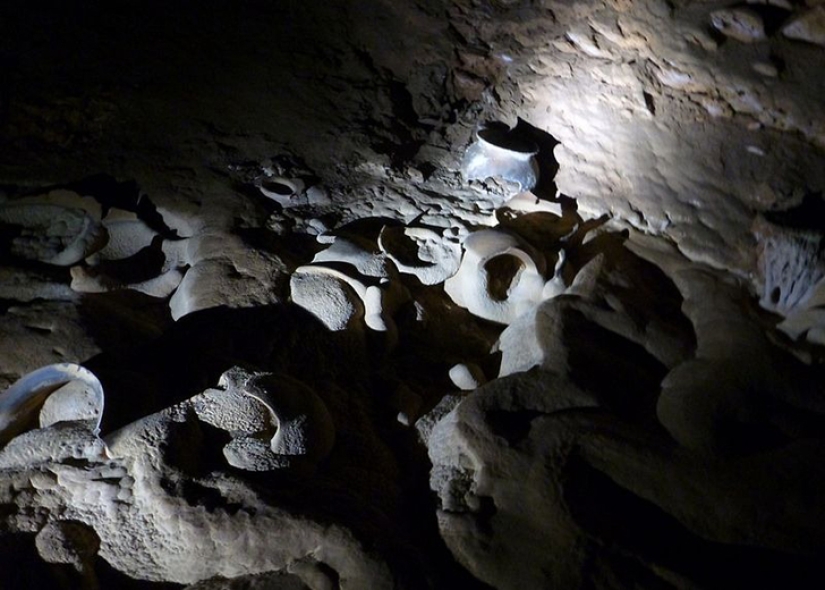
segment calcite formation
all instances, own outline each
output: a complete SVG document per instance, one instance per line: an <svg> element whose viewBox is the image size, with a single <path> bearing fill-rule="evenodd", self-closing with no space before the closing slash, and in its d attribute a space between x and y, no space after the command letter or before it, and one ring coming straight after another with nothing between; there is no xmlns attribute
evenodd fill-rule
<svg viewBox="0 0 825 590"><path fill-rule="evenodd" d="M419 1L364 0L292 3L217 0L206 4L66 3L46 13L16 2L0 9L0 518L0 588L241 589L820 588L825 582L818 559L825 548L825 392L822 385L825 338L825 134L823 8L821 1Z"/></svg>

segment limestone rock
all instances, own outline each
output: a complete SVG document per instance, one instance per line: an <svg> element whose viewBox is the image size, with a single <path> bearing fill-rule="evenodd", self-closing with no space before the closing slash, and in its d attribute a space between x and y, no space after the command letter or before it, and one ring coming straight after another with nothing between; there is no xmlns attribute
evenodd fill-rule
<svg viewBox="0 0 825 590"><path fill-rule="evenodd" d="M290 280L291 299L298 305L309 311L325 325L330 331L340 331L354 326L364 315L364 306L359 291L365 292L366 288L356 290L352 288L350 281L337 274L321 270L317 265L312 267L304 267L296 269Z"/></svg>
<svg viewBox="0 0 825 590"><path fill-rule="evenodd" d="M751 565L729 561L721 568L705 564L706 555L731 550L746 540L751 547L784 547L798 539L793 531L808 530L815 536L801 543L809 548L820 546L825 514L806 497L822 486L807 479L793 455L801 452L807 462L822 454L821 445L781 445L769 454L705 465L690 455L673 451L666 440L653 433L644 434L602 409L597 402L571 384L549 374L522 374L496 380L468 396L436 424L427 442L432 463L431 487L440 497L439 526L446 543L461 562L480 579L496 588L575 587L593 579L592 560L597 560L614 573L628 551L640 560L631 579L654 577L683 585L703 584L702 579L753 579L755 584L782 562L780 557L770 566L766 560L755 573ZM755 522L731 504L750 507L784 495L791 481L801 495L794 497L795 509L763 512L765 521ZM661 549L675 533L697 551L684 559ZM754 489L739 478L754 469L766 469L770 474ZM635 533L627 534L607 524L623 517ZM795 581L802 583L812 570L795 572Z"/></svg>
<svg viewBox="0 0 825 590"><path fill-rule="evenodd" d="M822 274L821 212L799 214L806 223L785 223L798 205L825 190L825 53L817 29L822 1L757 0L740 3L649 0L242 2L215 0L203 11L184 3L52 3L47 12L19 1L0 15L0 388L48 363L83 362L106 387L107 412L95 435L96 397L70 388L10 404L28 419L0 448L0 564L3 588L152 588L156 586L421 589L434 588L819 588L825 536L823 489L825 290Z"/></svg>
<svg viewBox="0 0 825 590"><path fill-rule="evenodd" d="M0 360L0 387L5 380L8 385L25 374L47 365L66 362L77 363L85 361L102 351L100 346L89 332L87 321L76 307L67 302L56 302L36 301L29 304L10 306L0 318L0 341L14 344L4 348Z"/></svg>
<svg viewBox="0 0 825 590"><path fill-rule="evenodd" d="M796 431L795 408L804 407L815 412L825 411L825 406L816 394L812 375L806 375L802 364L775 349L764 335L757 321L747 312L737 288L706 269L691 267L676 253L634 246L638 254L657 261L678 286L684 297L683 309L693 324L697 342L696 357L674 368L662 383L662 392L657 404L657 416L674 438L684 445L699 452L724 454L746 452L760 446L759 437L753 436L753 432ZM741 432L730 426L741 423ZM772 406L771 412L764 411L766 406Z"/></svg>
<svg viewBox="0 0 825 590"><path fill-rule="evenodd" d="M461 247L446 232L438 233L432 229L421 227L397 227L385 226L381 231L378 242L380 248L395 265L400 273L414 275L422 284L433 285L441 283L455 274L458 269L461 255Z"/></svg>
<svg viewBox="0 0 825 590"><path fill-rule="evenodd" d="M60 363L46 366L26 374L0 394L0 441L8 441L30 424L32 412L39 412L39 424L42 429L61 422L73 422L85 424L88 429L96 434L99 430L103 411L104 397L102 385L94 374L81 366L69 363Z"/></svg>
<svg viewBox="0 0 825 590"><path fill-rule="evenodd" d="M285 264L277 257L262 251L246 248L239 239L230 235L206 234L192 239L187 246L187 261L190 265L169 303L173 319L178 319L196 311L223 305L234 308L271 304L281 301L287 275Z"/></svg>
<svg viewBox="0 0 825 590"><path fill-rule="evenodd" d="M462 172L467 180L482 180L492 177L498 177L517 184L521 192L531 190L537 183L538 167L535 158L539 148L528 141L512 136L512 132L508 133L496 128L486 128L477 132L475 143L469 147L462 162Z"/></svg>
<svg viewBox="0 0 825 590"><path fill-rule="evenodd" d="M92 254L106 243L106 234L97 220L81 209L46 203L19 201L0 205L0 222L16 234L11 243L11 253L23 259L38 261L60 266L69 266Z"/></svg>
<svg viewBox="0 0 825 590"><path fill-rule="evenodd" d="M18 470L36 467L56 462L87 461L105 461L108 457L106 445L86 424L75 422L61 422L46 427L28 431L18 435L0 450L0 469Z"/></svg>
<svg viewBox="0 0 825 590"><path fill-rule="evenodd" d="M72 301L76 299L76 295L70 287L45 273L29 269L25 269L8 266L2 266L0 270L0 298L11 301L30 302L35 300L58 301Z"/></svg>
<svg viewBox="0 0 825 590"><path fill-rule="evenodd" d="M710 16L712 26L726 36L744 43L752 43L765 39L765 33L763 21L757 13L751 10L744 8L736 8L732 9L725 9L714 11Z"/></svg>
<svg viewBox="0 0 825 590"><path fill-rule="evenodd" d="M347 530L327 523L321 525L263 502L259 495L229 474L207 476L195 485L212 490L218 503L206 505L192 496L187 474L211 463L209 433L200 426L197 411L214 424L232 405L221 408L203 397L148 417L108 437L108 444L74 424L60 424L18 436L0 452L6 478L17 478L30 492L30 503L44 507L37 529L50 530L62 526L49 516L49 511L93 529L100 540L99 555L117 569L140 579L190 583L219 576L232 577L289 569L314 587L323 574L339 580L343 587L392 587L386 567L366 554ZM314 403L304 390L295 394L299 397L284 405L285 397L266 393L258 375L245 380L236 372L226 378L229 387L246 386L277 412L279 436L273 448L289 453L307 453L314 458L321 433L315 416L292 414L297 423L289 422L288 409ZM44 533L39 541L51 560L81 559L88 547L64 548L74 554L59 555L52 549L54 534ZM249 406L222 423L225 428L256 428L259 419ZM17 527L29 527L21 513L4 515L4 523ZM49 466L44 475L28 480L27 470L39 465ZM186 432L202 434L181 446L179 437ZM297 436L302 431L312 435L309 439Z"/></svg>
<svg viewBox="0 0 825 590"><path fill-rule="evenodd" d="M59 563L72 565L79 570L90 569L90 561L95 555L99 547L100 540L92 529L83 524L69 521L51 521L38 532L36 539L36 544L41 557L48 563Z"/></svg>
<svg viewBox="0 0 825 590"><path fill-rule="evenodd" d="M452 367L449 372L450 379L456 387L462 390L472 390L477 388L486 381L483 373L477 365L460 363Z"/></svg>
<svg viewBox="0 0 825 590"><path fill-rule="evenodd" d="M813 6L809 9L802 12L783 27L782 31L785 36L792 39L804 41L822 46L825 46L825 8L821 5Z"/></svg>
<svg viewBox="0 0 825 590"><path fill-rule="evenodd" d="M459 305L466 308L476 316L506 325L533 307L544 298L547 280L544 276L545 260L541 255L519 238L500 230L483 230L472 234L464 242L464 254L458 272L445 283L445 292Z"/></svg>
<svg viewBox="0 0 825 590"><path fill-rule="evenodd" d="M246 576L239 576L231 579L221 578L206 580L186 587L187 590L312 590L314 586L309 586L299 576L283 572L275 572Z"/></svg>

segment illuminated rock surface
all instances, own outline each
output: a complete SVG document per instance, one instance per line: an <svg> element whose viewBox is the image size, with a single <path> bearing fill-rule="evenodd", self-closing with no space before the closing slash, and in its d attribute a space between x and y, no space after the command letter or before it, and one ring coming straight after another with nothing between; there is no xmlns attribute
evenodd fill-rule
<svg viewBox="0 0 825 590"><path fill-rule="evenodd" d="M820 588L825 582L818 559L825 549L825 353L825 76L824 5L816 0L731 3L656 0L341 2L67 2L46 10L13 0L0 10L0 588L240 589L487 588Z"/></svg>

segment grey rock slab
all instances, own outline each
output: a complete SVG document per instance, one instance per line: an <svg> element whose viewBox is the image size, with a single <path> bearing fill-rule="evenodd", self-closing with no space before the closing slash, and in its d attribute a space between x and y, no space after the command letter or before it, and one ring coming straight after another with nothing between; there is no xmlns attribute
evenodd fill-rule
<svg viewBox="0 0 825 590"><path fill-rule="evenodd" d="M10 382L42 366L65 362L79 363L87 360L100 352L100 347L89 332L88 326L78 308L68 302L35 301L29 304L12 306L0 318L0 345L2 349L0 356L0 378Z"/></svg>

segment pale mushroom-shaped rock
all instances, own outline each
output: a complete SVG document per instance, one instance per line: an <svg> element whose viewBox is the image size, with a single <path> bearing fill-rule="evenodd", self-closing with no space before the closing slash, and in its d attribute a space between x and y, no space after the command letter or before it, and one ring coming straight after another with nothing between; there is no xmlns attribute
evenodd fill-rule
<svg viewBox="0 0 825 590"><path fill-rule="evenodd" d="M413 274L424 285L440 284L455 274L459 267L461 256L461 245L447 232L437 232L430 228L418 227L384 226L379 236L378 243L381 249L402 274Z"/></svg>
<svg viewBox="0 0 825 590"><path fill-rule="evenodd" d="M267 471L291 466L288 460L272 453L270 441L276 430L271 411L260 402L234 387L223 389L210 389L189 400L198 418L202 421L228 433L233 439L223 447L223 455L230 466L249 471Z"/></svg>
<svg viewBox="0 0 825 590"><path fill-rule="evenodd" d="M107 239L106 230L100 225L100 219L83 208L63 205L53 199L45 201L35 198L27 198L0 204L0 225L10 226L17 234L12 240L10 246L11 253L24 259L37 261L59 266L70 266L82 260L104 246Z"/></svg>
<svg viewBox="0 0 825 590"><path fill-rule="evenodd" d="M294 303L310 312L331 331L340 331L356 327L359 320L365 316L363 298L366 292L366 285L341 271L321 265L307 265L297 268L290 278L290 288L291 298Z"/></svg>
<svg viewBox="0 0 825 590"><path fill-rule="evenodd" d="M102 221L102 225L106 228L109 238L104 248L94 254L88 261L93 264L103 260L119 260L131 257L147 246L151 245L154 239L159 235L133 212L120 209L112 208Z"/></svg>
<svg viewBox="0 0 825 590"><path fill-rule="evenodd" d="M392 317L400 305L409 299L409 294L397 278L397 274L383 254L371 253L351 240L336 237L330 247L318 253L311 264L297 268L290 279L291 300L314 315L332 332L356 327L362 318L368 328L378 332L386 332L392 344L397 339L396 327Z"/></svg>
<svg viewBox="0 0 825 590"><path fill-rule="evenodd" d="M44 367L25 375L0 395L0 442L8 441L20 432L30 426L34 412L40 411L40 426L45 427L61 422L82 422L88 430L97 435L102 417L104 398L102 386L96 376L88 370L78 365L69 363L61 363ZM50 401L51 395L56 398Z"/></svg>
<svg viewBox="0 0 825 590"><path fill-rule="evenodd" d="M168 298L179 286L183 278L182 268L188 265L186 254L187 240L164 240L133 212L113 208L102 222L110 238L104 249L85 259L88 266L78 265L71 268L71 289L81 293L102 293L125 289L139 292L155 298Z"/></svg>
<svg viewBox="0 0 825 590"><path fill-rule="evenodd" d="M310 388L287 376L262 373L251 374L239 369L233 369L223 374L219 383L231 397L237 398L239 394L248 398L237 404L232 412L219 412L219 422L212 420L213 424L222 423L223 428L237 433L234 440L223 452L232 466L255 471L261 471L290 466L298 462L307 465L313 465L325 457L332 449L335 437L335 427L325 404ZM221 400L221 406L226 407L226 400Z"/></svg>
<svg viewBox="0 0 825 590"><path fill-rule="evenodd" d="M445 291L455 303L465 308L476 316L501 324L508 324L546 298L556 294L555 285L551 283L550 291L544 291L549 282L545 279L545 261L542 255L515 235L499 229L488 229L473 233L465 240L464 247L465 252L457 273L445 282Z"/></svg>
<svg viewBox="0 0 825 590"><path fill-rule="evenodd" d="M223 233L208 233L186 240L184 244L177 243L172 250L168 250L167 256L178 254L190 265L169 303L173 319L177 320L193 312L219 306L242 308L279 303L282 298L281 292L287 276L285 264L276 256L247 246L237 236Z"/></svg>
<svg viewBox="0 0 825 590"><path fill-rule="evenodd" d="M514 136L512 132L490 127L477 132L475 141L467 150L461 164L463 175L468 180L483 180L492 176L515 183L521 188L518 192L530 190L535 187L538 177L538 165L535 157L538 152L537 146L531 142Z"/></svg>
<svg viewBox="0 0 825 590"><path fill-rule="evenodd" d="M312 263L327 263L331 262L342 263L352 266L363 276L377 278L389 278L391 270L384 254L369 251L368 248L349 239L339 236L335 236L331 244L326 248L315 255Z"/></svg>
<svg viewBox="0 0 825 590"><path fill-rule="evenodd" d="M454 385L459 389L464 390L473 390L481 386L486 382L486 378L480 368L473 363L460 363L453 366L449 372L449 376Z"/></svg>

